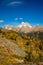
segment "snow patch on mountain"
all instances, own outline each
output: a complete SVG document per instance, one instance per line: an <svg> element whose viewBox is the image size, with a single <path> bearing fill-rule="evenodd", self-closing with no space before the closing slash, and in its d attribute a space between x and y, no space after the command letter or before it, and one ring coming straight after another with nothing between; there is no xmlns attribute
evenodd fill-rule
<svg viewBox="0 0 43 65"><path fill-rule="evenodd" d="M20 29L22 27L27 27L32 28L32 26L28 23L23 22L19 25Z"/></svg>

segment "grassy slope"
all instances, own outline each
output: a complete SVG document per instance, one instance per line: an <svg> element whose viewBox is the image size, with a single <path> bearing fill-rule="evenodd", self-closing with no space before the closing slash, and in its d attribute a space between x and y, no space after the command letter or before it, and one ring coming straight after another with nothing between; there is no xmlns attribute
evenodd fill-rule
<svg viewBox="0 0 43 65"><path fill-rule="evenodd" d="M33 36L29 36L29 35L21 35L13 31L9 31L4 29L0 29L0 40L1 38L5 38L11 41L12 42L17 45L23 50L25 51L27 55L24 57L24 62L31 62L32 61L32 62L35 62L35 61L40 61L40 62L43 61L43 39L40 39L39 37L33 37ZM4 65L7 63L17 63L17 61L14 60L14 58L19 56L14 56L13 53L10 51L8 52L8 50L11 50L9 48L6 47L4 47L5 49L4 49L0 46L0 59L1 61L0 61L0 64L1 62L4 63ZM33 33L30 33L34 35ZM7 48L8 50L6 50ZM3 58L3 56L5 57ZM1 43L0 43L1 46ZM7 51L5 52L5 51ZM2 59L4 59L2 60ZM38 35L38 34L37 35ZM3 42L4 42L4 41ZM3 45L3 44L2 44ZM4 51L3 51L4 50ZM3 51L3 52L2 51ZM10 53L9 53L10 52ZM13 55L13 56L12 55ZM15 62L14 61L15 61Z"/></svg>

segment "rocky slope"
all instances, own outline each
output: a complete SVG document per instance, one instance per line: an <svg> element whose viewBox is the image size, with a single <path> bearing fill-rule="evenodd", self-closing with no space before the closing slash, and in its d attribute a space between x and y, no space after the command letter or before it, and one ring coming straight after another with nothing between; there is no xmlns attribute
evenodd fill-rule
<svg viewBox="0 0 43 65"><path fill-rule="evenodd" d="M24 58L26 54L25 51L24 51L17 45L8 40L4 38L1 38L0 41L0 65L1 63L4 64L8 64L6 63L10 64L11 62L11 64L16 63L23 63L24 62ZM17 57L16 58L16 56L17 56Z"/></svg>

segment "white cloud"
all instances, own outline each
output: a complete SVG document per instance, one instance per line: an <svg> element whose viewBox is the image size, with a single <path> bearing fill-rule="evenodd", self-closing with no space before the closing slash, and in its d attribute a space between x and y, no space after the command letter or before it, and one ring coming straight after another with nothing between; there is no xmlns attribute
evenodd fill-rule
<svg viewBox="0 0 43 65"><path fill-rule="evenodd" d="M20 1L14 1L7 4L10 5L18 5L23 3Z"/></svg>
<svg viewBox="0 0 43 65"><path fill-rule="evenodd" d="M23 18L18 18L21 20L23 20Z"/></svg>
<svg viewBox="0 0 43 65"><path fill-rule="evenodd" d="M15 20L23 20L23 18L15 18Z"/></svg>
<svg viewBox="0 0 43 65"><path fill-rule="evenodd" d="M0 23L4 22L4 20L0 20Z"/></svg>

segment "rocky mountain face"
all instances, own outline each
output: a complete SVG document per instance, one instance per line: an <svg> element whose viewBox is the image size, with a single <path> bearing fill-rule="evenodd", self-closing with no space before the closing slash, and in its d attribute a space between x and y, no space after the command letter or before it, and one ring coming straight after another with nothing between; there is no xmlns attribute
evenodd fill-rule
<svg viewBox="0 0 43 65"><path fill-rule="evenodd" d="M35 26L33 26L30 32L43 32L43 26L37 25Z"/></svg>
<svg viewBox="0 0 43 65"><path fill-rule="evenodd" d="M13 26L7 25L3 27L8 30L12 30L18 32L22 32L26 33L30 31L32 27L29 23L25 23L23 21L20 25L16 26Z"/></svg>
<svg viewBox="0 0 43 65"><path fill-rule="evenodd" d="M8 30L12 30L20 33L27 33L40 31L43 32L43 26L38 25L32 26L28 23L23 22L19 25L17 26L7 25L3 27Z"/></svg>
<svg viewBox="0 0 43 65"><path fill-rule="evenodd" d="M28 33L32 27L29 23L25 23L23 22L19 25L20 29L19 32L21 32Z"/></svg>

